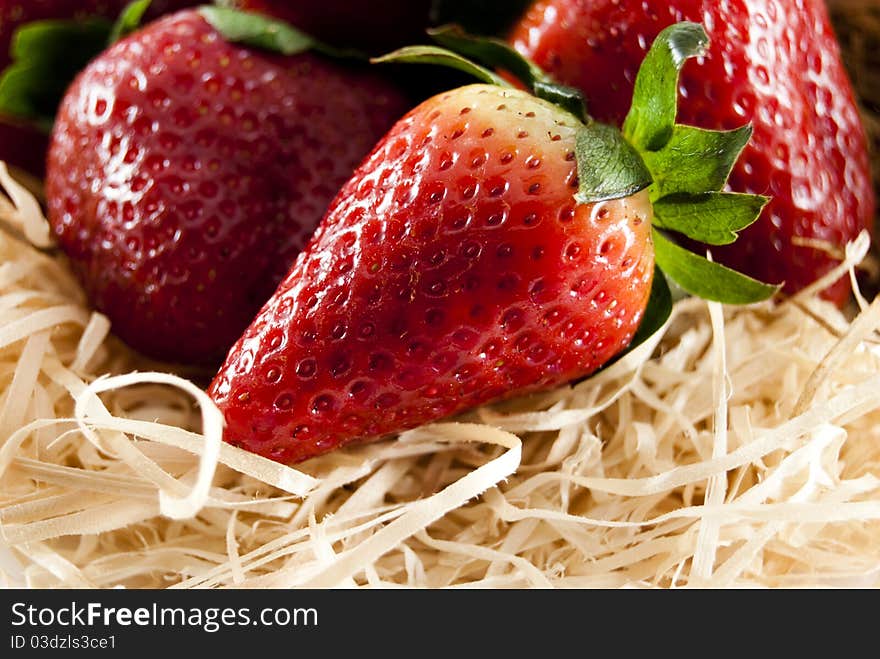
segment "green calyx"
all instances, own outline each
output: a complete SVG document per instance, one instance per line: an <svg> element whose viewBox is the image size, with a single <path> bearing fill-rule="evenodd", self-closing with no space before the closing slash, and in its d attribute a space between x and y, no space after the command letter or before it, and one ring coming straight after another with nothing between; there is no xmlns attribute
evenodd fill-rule
<svg viewBox="0 0 880 659"><path fill-rule="evenodd" d="M39 20L21 26L13 37L11 48L12 63L0 74L0 114L27 121L47 131L51 130L60 100L75 77L88 63L112 44L140 28L152 0L135 0L124 9L115 22L102 18L83 20ZM366 61L368 56L358 51L337 49L315 39L283 21L222 6L203 5L196 10L228 41L285 55L292 55L310 50L336 58L352 58Z"/></svg>
<svg viewBox="0 0 880 659"><path fill-rule="evenodd" d="M751 126L728 131L705 130L676 123L679 74L686 61L705 54L709 42L705 30L699 24L684 22L669 27L658 34L637 75L631 108L624 122L621 138L636 151L649 176L642 179L648 190L655 214L653 233L656 263L664 274L689 293L709 300L731 304L754 303L771 297L780 287L760 282L679 246L666 233L670 232L710 245L726 245L735 241L738 232L755 222L769 199L758 195L732 193L723 191L733 167L751 136ZM578 198L581 202L597 201L608 197L607 191L592 189L580 170L581 182ZM595 167L608 168L608 164L591 158L589 152L578 148L578 165L588 170ZM626 188L621 187L618 196L627 196ZM637 168L632 168L633 176L638 177Z"/></svg>
<svg viewBox="0 0 880 659"><path fill-rule="evenodd" d="M486 83L510 85L493 71L504 70L519 79L535 96L551 102L580 118L583 123L576 140L579 186L575 198L582 205L626 197L647 188L654 210L653 236L656 263L666 277L657 272L644 325L661 326L670 313L672 304L665 277L674 281L687 292L713 301L731 304L754 303L771 297L780 287L765 284L680 247L670 236L674 233L712 246L734 243L738 232L755 222L769 199L761 196L723 191L731 171L752 134L750 125L731 131L705 130L676 123L679 75L687 59L704 55L709 42L702 25L683 21L662 31L647 54L636 80L632 105L621 130L589 118L584 100L578 91L556 83L549 75L501 40L470 36L452 25L429 32L439 46L406 47L373 61L445 64L468 72Z"/></svg>
<svg viewBox="0 0 880 659"><path fill-rule="evenodd" d="M138 28L152 0L137 0L126 7L115 22L100 17L83 21L71 20L41 20L22 25L13 36L10 51L12 62L0 75L0 114L31 122L45 130L50 130L61 98L76 74L109 45Z"/></svg>

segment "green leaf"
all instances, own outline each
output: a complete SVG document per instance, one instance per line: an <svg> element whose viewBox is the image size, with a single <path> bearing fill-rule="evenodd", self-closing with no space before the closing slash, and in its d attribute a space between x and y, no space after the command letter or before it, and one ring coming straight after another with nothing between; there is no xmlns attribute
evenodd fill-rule
<svg viewBox="0 0 880 659"><path fill-rule="evenodd" d="M377 63L425 63L443 65L472 75L484 82L507 87L511 86L502 78L493 72L496 70L504 70L518 79L536 96L568 111L583 122L588 120L583 97L579 90L558 83L532 61L522 55L502 39L468 34L459 25L445 25L427 32L442 47L424 46L410 46L370 61Z"/></svg>
<svg viewBox="0 0 880 659"><path fill-rule="evenodd" d="M203 6L198 10L208 23L218 31L226 40L280 53L286 55L291 55L310 50L316 43L314 39L286 23L259 14L246 12L219 6Z"/></svg>
<svg viewBox="0 0 880 659"><path fill-rule="evenodd" d="M538 79L549 80L548 75L532 61L524 57L504 41L495 38L471 35L463 31L461 27L456 25L444 25L437 28L428 29L428 35L440 45L457 53L474 59L486 65L505 69L530 86L532 81Z"/></svg>
<svg viewBox="0 0 880 659"><path fill-rule="evenodd" d="M465 32L458 25L446 25L428 31L429 35L442 46L462 55L472 58L485 66L508 71L527 86L534 95L562 107L583 121L587 120L583 96L577 89L559 84L532 61L522 55L506 42L496 38L472 35Z"/></svg>
<svg viewBox="0 0 880 659"><path fill-rule="evenodd" d="M109 36L108 43L111 44L132 33L140 27L143 17L150 6L152 0L136 0L125 7L114 25Z"/></svg>
<svg viewBox="0 0 880 659"><path fill-rule="evenodd" d="M441 65L464 72L486 83L509 88L510 84L492 71L477 64L465 57L444 48L433 46L409 46L397 50L393 52L370 60L375 63L408 63Z"/></svg>
<svg viewBox="0 0 880 659"><path fill-rule="evenodd" d="M590 118L587 111L586 102L582 93L575 88L555 83L549 83L541 80L537 80L533 83L532 90L535 95L569 112L580 120L585 123L589 122Z"/></svg>
<svg viewBox="0 0 880 659"><path fill-rule="evenodd" d="M651 185L651 175L639 155L616 128L594 121L580 128L576 136L576 154L579 182L579 189L575 197L578 202L583 204L627 197Z"/></svg>
<svg viewBox="0 0 880 659"><path fill-rule="evenodd" d="M720 191L724 186L736 161L751 137L752 129L748 125L732 131L718 131L706 130L690 126L676 125L667 144L658 151L645 151L641 153L654 179L655 185L652 191L652 199L658 199L676 193L698 194L713 191Z"/></svg>
<svg viewBox="0 0 880 659"><path fill-rule="evenodd" d="M11 50L13 62L0 76L0 112L27 120L47 129L51 126L59 103L71 81L95 56L104 50L113 25L108 21L103 19L91 19L82 21L46 20L29 23L20 28L14 35Z"/></svg>
<svg viewBox="0 0 880 659"><path fill-rule="evenodd" d="M704 54L708 44L708 38L703 27L697 23L681 22L664 29L654 41L637 74L631 108L624 122L623 130L628 139L640 150L655 151L663 147L672 135L677 113L678 83L680 71L687 59Z"/></svg>
<svg viewBox="0 0 880 659"><path fill-rule="evenodd" d="M682 248L671 241L655 228L652 232L653 237L656 263L665 273L687 292L705 299L728 304L748 304L765 300L777 292L780 287L758 281Z"/></svg>
<svg viewBox="0 0 880 659"><path fill-rule="evenodd" d="M198 10L208 23L218 31L227 41L244 44L256 48L289 56L311 50L336 58L366 59L366 55L359 51L351 49L339 49L328 45L302 32L286 22L255 13L247 12L223 6L202 6Z"/></svg>
<svg viewBox="0 0 880 659"><path fill-rule="evenodd" d="M757 195L719 192L710 192L695 195L677 194L666 196L654 202L654 226L678 232L694 240L713 245L725 245L735 242L738 232L756 221L769 198Z"/></svg>

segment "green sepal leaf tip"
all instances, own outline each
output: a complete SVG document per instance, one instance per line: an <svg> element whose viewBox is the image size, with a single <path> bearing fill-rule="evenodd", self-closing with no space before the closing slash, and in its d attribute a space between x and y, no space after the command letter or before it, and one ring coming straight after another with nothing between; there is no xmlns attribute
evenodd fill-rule
<svg viewBox="0 0 880 659"><path fill-rule="evenodd" d="M651 175L637 151L629 144L615 127L592 121L578 130L575 151L578 167L579 189L575 196L577 202L583 204L628 197L649 186L652 182Z"/></svg>
<svg viewBox="0 0 880 659"><path fill-rule="evenodd" d="M508 88L512 86L497 74L465 57L445 48L429 45L420 45L404 47L382 56L370 59L374 63L391 63L428 64L444 66L464 72L485 83Z"/></svg>
<svg viewBox="0 0 880 659"><path fill-rule="evenodd" d="M656 229L652 229L656 264L685 291L704 299L729 304L748 304L766 300L776 293L780 287L761 282L685 249L677 245Z"/></svg>
<svg viewBox="0 0 880 659"><path fill-rule="evenodd" d="M654 41L640 68L635 84L632 105L623 125L624 135L640 150L654 151L663 147L672 135L677 115L678 85L680 71L687 59L704 54L709 42L707 34L700 24L689 22L681 22L665 28Z"/></svg>
<svg viewBox="0 0 880 659"><path fill-rule="evenodd" d="M339 49L324 43L297 29L285 21L255 13L243 11L223 6L204 5L198 9L203 18L229 42L242 44L256 48L288 56L308 51L315 51L336 58L348 58L366 60L367 56L362 52L352 49Z"/></svg>
<svg viewBox="0 0 880 659"><path fill-rule="evenodd" d="M103 18L83 21L46 20L32 22L18 29L13 38L11 53L13 61L0 76L0 113L30 121L48 131L51 127L59 103L71 81L82 68L105 48L113 24Z"/></svg>
<svg viewBox="0 0 880 659"><path fill-rule="evenodd" d="M124 9L115 23L100 17L83 20L41 20L28 23L15 30L10 49L12 62L0 75L0 113L27 121L48 132L51 128L60 101L73 79L88 63L108 46L137 29L152 0L135 0Z"/></svg>
<svg viewBox="0 0 880 659"><path fill-rule="evenodd" d="M556 105L571 113L585 123L589 122L590 118L588 114L585 100L581 92L571 87L536 79L532 84L532 91L536 96Z"/></svg>
<svg viewBox="0 0 880 659"><path fill-rule="evenodd" d="M112 28L108 39L108 43L112 44L137 30L141 25L144 16L151 4L152 0L136 0L125 7Z"/></svg>
<svg viewBox="0 0 880 659"><path fill-rule="evenodd" d="M453 51L474 59L484 65L507 71L523 83L536 96L563 108L586 123L588 118L582 93L578 89L560 84L533 62L503 40L491 37L477 36L466 33L459 25L447 25L428 30L428 34L440 45Z"/></svg>
<svg viewBox="0 0 880 659"><path fill-rule="evenodd" d="M709 192L698 194L675 194L664 197L653 203L654 217L654 226L678 232L694 240L711 245L726 245L735 242L738 236L738 232L752 224L760 214L765 205L769 202L769 198L757 195L725 192Z"/></svg>
<svg viewBox="0 0 880 659"><path fill-rule="evenodd" d="M652 199L658 199L671 194L681 193L692 194L722 190L734 165L751 137L752 129L749 125L730 131L720 131L706 130L690 126L676 125L667 143L659 151L643 151L642 156L652 174L655 184L652 190Z"/></svg>

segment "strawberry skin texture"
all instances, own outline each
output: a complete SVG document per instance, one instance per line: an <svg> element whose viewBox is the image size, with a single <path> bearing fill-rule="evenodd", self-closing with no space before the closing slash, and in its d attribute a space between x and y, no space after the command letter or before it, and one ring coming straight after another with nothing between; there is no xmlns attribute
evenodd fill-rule
<svg viewBox="0 0 880 659"><path fill-rule="evenodd" d="M114 18L131 0L0 0L0 70L5 69L10 63L9 53L14 33L22 25L36 20L53 19L72 19L98 16ZM42 178L45 171L45 156L48 145L48 137L41 131L30 125L14 119L0 116L0 159ZM199 3L185 0L166 0L162 2L153 2L148 17Z"/></svg>
<svg viewBox="0 0 880 659"><path fill-rule="evenodd" d="M227 418L227 441L280 462L297 462L354 441L370 440L439 419L477 405L565 383L594 371L629 343L644 314L653 275L653 248L650 238L651 208L645 191L629 199L576 206L575 118L521 91L475 84L430 99L399 121L341 191L312 240L277 291L233 349L208 391Z"/></svg>
<svg viewBox="0 0 880 659"><path fill-rule="evenodd" d="M258 53L226 42L196 11L187 10L160 20L115 45L91 63L73 84L59 110L49 154L46 187L49 216L54 233L95 305L111 319L115 333L137 350L161 360L216 366L268 298L310 236L332 199L366 154L409 106L396 87L369 71L345 68L306 52L288 58Z"/></svg>
<svg viewBox="0 0 880 659"><path fill-rule="evenodd" d="M294 3L287 0L234 0L233 5L240 9L262 13L284 20L310 35L340 47L359 48L378 53L411 43L425 41L425 30L429 23L431 0L298 0Z"/></svg>
<svg viewBox="0 0 880 659"><path fill-rule="evenodd" d="M710 129L733 129L751 121L755 133L728 181L732 190L773 196L758 222L745 230L734 245L710 248L716 260L770 283L785 283L786 293L799 291L840 262L826 251L797 243L803 239L820 241L840 251L864 229L872 230L875 204L864 132L823 1L817 0L777 0L770 2L747 0L538 0L509 36L514 46L562 82L581 88L587 96L589 110L598 120L621 124L628 110L636 72L654 38L663 28L683 19L703 23L712 43L707 57L686 63L682 75L678 121ZM840 306L849 299L849 282L844 276L822 294Z"/></svg>

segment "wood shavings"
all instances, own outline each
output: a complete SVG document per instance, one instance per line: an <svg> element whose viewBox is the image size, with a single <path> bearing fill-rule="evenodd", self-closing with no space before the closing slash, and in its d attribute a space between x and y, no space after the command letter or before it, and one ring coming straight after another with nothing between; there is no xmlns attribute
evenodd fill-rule
<svg viewBox="0 0 880 659"><path fill-rule="evenodd" d="M0 571L3 583L33 587L419 587L872 587L880 585L880 352L875 331L880 325L880 303L866 304L853 319L811 296L736 310L691 299L680 301L667 325L646 344L586 382L479 410L375 444L348 449L289 468L221 443L221 418L204 392L180 374L158 372L114 339L106 318L91 311L63 263L0 231ZM17 187L1 218L30 236L44 236L28 192ZM864 237L847 250L846 269L852 270L868 246ZM31 209L26 231L21 209Z"/></svg>

